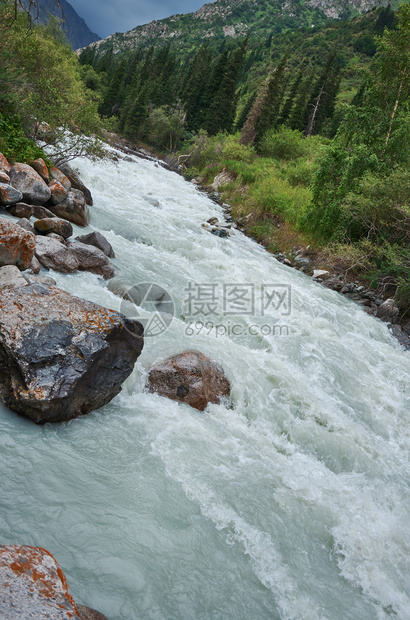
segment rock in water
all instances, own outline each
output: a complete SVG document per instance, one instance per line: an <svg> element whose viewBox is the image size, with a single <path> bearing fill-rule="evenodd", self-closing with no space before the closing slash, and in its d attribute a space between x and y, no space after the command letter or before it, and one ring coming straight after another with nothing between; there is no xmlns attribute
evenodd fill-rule
<svg viewBox="0 0 410 620"><path fill-rule="evenodd" d="M74 273L79 267L79 262L74 254L62 243L57 239L50 237L42 237L38 236L36 240L35 251L35 256L42 265L48 269L53 269L59 272L66 273Z"/></svg>
<svg viewBox="0 0 410 620"><path fill-rule="evenodd" d="M83 620L70 593L68 585L62 569L51 554L45 550L37 547L14 545L0 545L0 618L27 620L33 618L47 618L51 620Z"/></svg>
<svg viewBox="0 0 410 620"><path fill-rule="evenodd" d="M36 240L35 235L29 232L16 223L1 217L0 222L0 266L11 265L16 265L19 269L23 270L28 268L33 257L36 244Z"/></svg>
<svg viewBox="0 0 410 620"><path fill-rule="evenodd" d="M86 205L84 196L81 191L75 189L68 192L67 197L61 202L59 204L50 206L50 210L56 215L73 223L79 226L87 226L89 222L89 213L88 208Z"/></svg>
<svg viewBox="0 0 410 620"><path fill-rule="evenodd" d="M79 242L74 243L69 243L69 249L75 256L79 262L79 269L92 272L102 276L106 279L114 278L115 272L104 252L97 247Z"/></svg>
<svg viewBox="0 0 410 620"><path fill-rule="evenodd" d="M73 170L68 162L61 162L58 166L58 168L69 180L73 189L79 190L84 194L86 202L88 205L92 206L93 204L92 196L90 191L84 184L75 171Z"/></svg>
<svg viewBox="0 0 410 620"><path fill-rule="evenodd" d="M120 392L122 383L130 375L143 347L143 327L139 322L130 320L121 314L75 297L55 287L38 284L32 284L27 286L0 292L0 398L7 406L38 423L65 421L96 409L107 403Z"/></svg>
<svg viewBox="0 0 410 620"><path fill-rule="evenodd" d="M67 221L60 218L55 217L51 218L45 218L37 220L34 224L35 230L41 234L47 234L52 232L66 239L72 236L73 232L72 225Z"/></svg>
<svg viewBox="0 0 410 620"><path fill-rule="evenodd" d="M221 367L199 351L189 350L165 360L153 366L149 373L148 380L150 392L155 392L170 399L185 403L198 410L203 411L209 402L214 403L219 403L221 398L229 395L230 385Z"/></svg>
<svg viewBox="0 0 410 620"><path fill-rule="evenodd" d="M77 604L77 607L81 615L81 620L108 620L106 616L95 610L87 607L83 605Z"/></svg>
<svg viewBox="0 0 410 620"><path fill-rule="evenodd" d="M105 237L98 231L94 231L86 235L78 236L75 238L82 243L92 245L103 251L106 256L110 258L115 258L115 254L111 245Z"/></svg>

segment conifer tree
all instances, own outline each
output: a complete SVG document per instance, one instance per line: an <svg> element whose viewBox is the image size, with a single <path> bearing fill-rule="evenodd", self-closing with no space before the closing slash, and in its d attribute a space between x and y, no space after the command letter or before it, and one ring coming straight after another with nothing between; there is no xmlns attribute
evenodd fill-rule
<svg viewBox="0 0 410 620"><path fill-rule="evenodd" d="M211 136L221 131L231 131L235 115L237 100L235 92L238 79L246 51L247 39L245 40L239 49L231 52L225 66L225 70L213 98L207 116L205 124L205 128Z"/></svg>
<svg viewBox="0 0 410 620"><path fill-rule="evenodd" d="M99 107L99 112L103 115L110 117L115 113L120 103L120 90L126 66L126 60L124 57L117 65L112 76L109 86L101 104Z"/></svg>
<svg viewBox="0 0 410 620"><path fill-rule="evenodd" d="M306 137L319 132L322 123L332 106L337 93L337 86L340 84L339 73L334 66L334 61L337 53L332 52L327 60L326 64L315 83L305 111L305 127L304 131Z"/></svg>
<svg viewBox="0 0 410 620"><path fill-rule="evenodd" d="M262 102L259 115L256 121L255 128L255 143L258 144L269 129L274 127L279 117L280 107L283 99L285 83L285 70L288 57L288 52L282 58L277 67L269 79L266 88L266 94Z"/></svg>
<svg viewBox="0 0 410 620"><path fill-rule="evenodd" d="M287 60L287 54L285 54L275 71L270 75L262 86L249 113L241 133L240 144L249 145L260 142L264 134L269 129L273 126L278 117L280 105L283 97L284 79L284 73Z"/></svg>

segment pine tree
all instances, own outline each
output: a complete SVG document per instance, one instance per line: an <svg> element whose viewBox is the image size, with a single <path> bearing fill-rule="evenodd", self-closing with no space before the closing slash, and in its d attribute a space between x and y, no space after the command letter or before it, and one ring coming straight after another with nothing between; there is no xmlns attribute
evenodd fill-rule
<svg viewBox="0 0 410 620"><path fill-rule="evenodd" d="M245 145L258 144L267 130L273 127L279 116L280 106L283 98L285 69L288 55L286 52L274 72L270 75L262 86L256 99L250 111L247 119L242 129L240 142Z"/></svg>
<svg viewBox="0 0 410 620"><path fill-rule="evenodd" d="M210 105L205 123L205 128L210 135L214 135L221 131L231 131L235 115L237 100L235 92L238 79L242 67L247 45L247 39L246 39L238 50L231 52L225 67L225 70L217 90Z"/></svg>
<svg viewBox="0 0 410 620"><path fill-rule="evenodd" d="M120 89L126 67L126 60L124 57L118 64L113 74L107 91L99 107L100 114L110 117L116 112L120 103Z"/></svg>
<svg viewBox="0 0 410 620"><path fill-rule="evenodd" d="M286 53L279 63L276 69L270 78L267 85L266 95L262 103L260 114L256 122L255 129L255 143L258 144L269 129L274 127L279 117L280 107L283 99L285 82L285 70L288 57L288 53Z"/></svg>
<svg viewBox="0 0 410 620"><path fill-rule="evenodd" d="M305 77L301 82L287 123L290 128L296 130L302 131L306 128L305 119L305 113L312 86L313 70L309 70L305 73Z"/></svg>
<svg viewBox="0 0 410 620"><path fill-rule="evenodd" d="M329 57L327 62L314 85L310 98L305 111L305 136L309 136L320 131L320 127L327 116L331 116L332 111L334 108L334 101L336 97L340 83L340 68L334 65L336 53L332 52Z"/></svg>

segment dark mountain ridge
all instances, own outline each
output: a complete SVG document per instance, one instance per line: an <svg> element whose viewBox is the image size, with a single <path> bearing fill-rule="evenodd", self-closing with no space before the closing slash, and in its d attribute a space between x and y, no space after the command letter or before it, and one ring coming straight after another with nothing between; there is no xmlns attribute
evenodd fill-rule
<svg viewBox="0 0 410 620"><path fill-rule="evenodd" d="M67 0L59 0L59 4L53 0L37 0L38 10L32 11L33 19L41 23L46 23L50 14L58 18L63 20L62 28L69 42L74 49L82 48L102 38L91 31L83 19L80 17L72 6Z"/></svg>

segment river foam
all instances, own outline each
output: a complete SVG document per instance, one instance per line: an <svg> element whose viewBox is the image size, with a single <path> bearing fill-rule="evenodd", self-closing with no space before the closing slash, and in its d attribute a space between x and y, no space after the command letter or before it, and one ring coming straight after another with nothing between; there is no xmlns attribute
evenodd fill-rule
<svg viewBox="0 0 410 620"><path fill-rule="evenodd" d="M343 620L406 619L410 616L409 549L409 393L410 357L391 336L385 324L365 314L357 305L274 260L264 249L238 232L228 240L215 237L200 227L211 216L222 218L222 209L179 176L136 157L133 162L74 162L94 197L89 230L98 229L108 238L116 253L117 284L129 286L151 281L170 292L177 308L171 326L160 335L146 338L144 351L120 395L99 411L62 425L37 427L7 410L0 409L0 469L3 481L0 508L0 542L40 545L53 553L64 569L76 599L105 613L112 620L230 620ZM188 348L197 348L222 365L232 385L231 402L208 406L205 414L147 392L144 387L148 368L155 361ZM116 310L125 308L108 284L90 273L52 274L61 288ZM199 314L201 299L214 313ZM272 294L277 303L266 305Z"/></svg>

